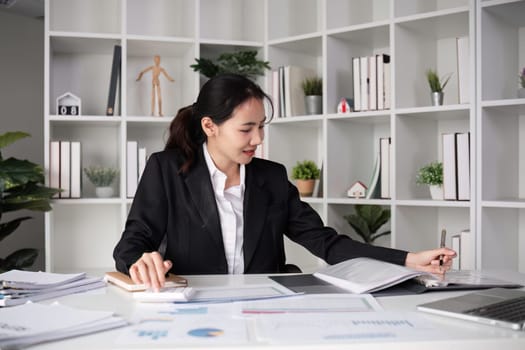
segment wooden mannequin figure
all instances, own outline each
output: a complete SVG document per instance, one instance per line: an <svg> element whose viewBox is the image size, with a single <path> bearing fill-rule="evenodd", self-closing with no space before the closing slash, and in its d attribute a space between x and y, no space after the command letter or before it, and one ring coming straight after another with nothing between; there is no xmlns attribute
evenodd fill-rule
<svg viewBox="0 0 525 350"><path fill-rule="evenodd" d="M160 56L155 54L154 59L154 65L146 68L140 72L138 78L135 80L138 81L141 79L143 74L151 70L152 72L152 82L151 105L151 115L154 116L155 114L155 100L157 97L158 107L158 115L163 117L162 110L162 99L160 82L159 77L161 73L170 81L174 83L174 79L170 76L168 74L165 69L160 66Z"/></svg>

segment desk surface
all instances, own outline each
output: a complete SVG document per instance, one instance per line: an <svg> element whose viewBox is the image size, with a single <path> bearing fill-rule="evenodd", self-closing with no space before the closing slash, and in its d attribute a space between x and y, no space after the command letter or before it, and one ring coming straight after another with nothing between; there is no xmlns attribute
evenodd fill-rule
<svg viewBox="0 0 525 350"><path fill-rule="evenodd" d="M425 313L418 312L418 315L429 321L446 335L444 339L420 341L363 343L339 344L317 344L301 343L300 338L295 345L271 345L272 349L382 349L401 349L406 350L423 348L427 350L436 349L442 350L448 346L454 346L458 349L525 349L525 332L513 331ZM85 309L113 311L118 315L130 320L136 304L130 294L114 286L109 286L96 292L66 296L58 300L65 305ZM147 349L152 347L136 345L130 346L119 345L115 341L124 329L117 329L86 336L39 345L31 348L36 350L85 349ZM432 292L418 295L384 297L376 298L380 305L387 311L416 311L416 305L466 293L467 292ZM191 286L233 286L274 283L263 275L208 275L204 276L187 276ZM491 275L525 285L525 275L513 272L491 271ZM258 343L251 345L213 346L214 349L230 348L234 349L263 348L271 346ZM173 344L158 346L162 349L195 349L197 345L185 346Z"/></svg>

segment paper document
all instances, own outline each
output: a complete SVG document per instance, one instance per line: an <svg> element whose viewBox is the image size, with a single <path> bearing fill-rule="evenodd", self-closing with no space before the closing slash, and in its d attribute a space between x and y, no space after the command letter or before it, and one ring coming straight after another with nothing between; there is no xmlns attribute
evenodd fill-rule
<svg viewBox="0 0 525 350"><path fill-rule="evenodd" d="M280 285L245 285L247 286L229 287L194 287L195 291L194 295L191 298L190 302L225 302L264 299L283 297L296 295L298 294Z"/></svg>
<svg viewBox="0 0 525 350"><path fill-rule="evenodd" d="M109 329L126 325L126 321L118 317L113 316L113 312L101 311L92 311L76 309L72 308L56 303L49 305L45 305L33 303L28 303L16 307L0 309L0 319L4 325L0 332L0 348L19 347L52 340L62 339L71 336L92 333L98 331Z"/></svg>
<svg viewBox="0 0 525 350"><path fill-rule="evenodd" d="M68 274L64 274L44 272L38 272L18 270L10 270L10 271L0 274L0 279L3 288L34 289L38 289L58 286L72 282L86 277L86 273Z"/></svg>
<svg viewBox="0 0 525 350"><path fill-rule="evenodd" d="M442 332L417 314L413 313L379 312L367 312L363 313L342 313L316 314L314 318L298 314L286 314L259 316L256 320L256 340L277 344L290 343L296 344L301 343L305 344L320 343L385 342L408 340L417 340L438 339L444 336Z"/></svg>

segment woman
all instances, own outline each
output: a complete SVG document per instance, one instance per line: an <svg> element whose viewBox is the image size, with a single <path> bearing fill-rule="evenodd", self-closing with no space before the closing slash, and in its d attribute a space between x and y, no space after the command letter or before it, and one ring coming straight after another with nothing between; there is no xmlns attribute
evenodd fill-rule
<svg viewBox="0 0 525 350"><path fill-rule="evenodd" d="M143 283L157 290L164 285L166 272L182 274L253 273L275 273L284 271L285 259L283 236L287 236L330 264L334 264L354 257L369 257L435 273L444 273L449 267L456 252L445 248L413 253L369 245L355 241L345 235L339 235L331 228L325 227L317 213L307 204L301 201L297 189L289 182L284 166L271 161L254 158L256 149L263 141L266 119L264 104L270 98L254 83L241 75L225 74L211 79L203 86L195 104L179 110L170 127L170 135L164 151L153 154L149 159L136 193L122 237L114 251L117 270L129 274L135 283ZM164 257L157 251L165 236L166 246ZM444 256L442 267L439 263L440 256Z"/></svg>

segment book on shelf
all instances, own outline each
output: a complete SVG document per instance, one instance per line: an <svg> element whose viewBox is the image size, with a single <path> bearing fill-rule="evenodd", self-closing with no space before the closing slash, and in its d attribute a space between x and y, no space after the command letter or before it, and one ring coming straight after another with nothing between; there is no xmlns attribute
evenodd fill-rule
<svg viewBox="0 0 525 350"><path fill-rule="evenodd" d="M49 173L49 186L53 188L60 188L60 141L50 141L50 151L49 156L50 160ZM59 198L59 193L56 193L52 198Z"/></svg>
<svg viewBox="0 0 525 350"><path fill-rule="evenodd" d="M285 99L286 116L296 116L305 115L305 96L302 87L302 82L307 78L312 78L316 76L315 70L299 66L289 65L284 67L284 77Z"/></svg>
<svg viewBox="0 0 525 350"><path fill-rule="evenodd" d="M274 117L279 118L281 117L280 108L280 91L279 70L278 69L272 71L272 76L271 74L272 79L271 84L271 94L273 105L273 107Z"/></svg>
<svg viewBox="0 0 525 350"><path fill-rule="evenodd" d="M126 156L126 188L127 198L133 198L137 188L138 182L138 141L127 141Z"/></svg>
<svg viewBox="0 0 525 350"><path fill-rule="evenodd" d="M475 246L475 242L474 235L469 229L465 229L460 232L460 249L459 254L461 258L460 261L460 270L475 270L475 252L474 254Z"/></svg>
<svg viewBox="0 0 525 350"><path fill-rule="evenodd" d="M364 57L360 57L360 86L361 104L360 102L361 107L360 111L369 111L369 70L368 57Z"/></svg>
<svg viewBox="0 0 525 350"><path fill-rule="evenodd" d="M470 54L469 49L469 38L465 36L456 38L457 52L457 63L458 79L459 101L460 104L470 103L470 71L469 58Z"/></svg>
<svg viewBox="0 0 525 350"><path fill-rule="evenodd" d="M519 287L520 285L488 276L481 271L450 271L445 274L445 278L426 272L411 269L404 266L368 258L356 258L323 268L313 274L313 276L340 288L357 294L377 292L403 284L418 284L420 288L412 288L411 291L418 292L445 290L478 289L496 287Z"/></svg>
<svg viewBox="0 0 525 350"><path fill-rule="evenodd" d="M381 198L391 198L390 190L391 160L391 137L385 138L380 138L380 193Z"/></svg>
<svg viewBox="0 0 525 350"><path fill-rule="evenodd" d="M147 289L145 284L137 284L132 281L131 277L123 273L117 271L105 272L104 280L109 283L113 284L129 292L144 291ZM184 287L188 285L187 280L180 276L173 274L169 274L166 278L165 288L180 287Z"/></svg>
<svg viewBox="0 0 525 350"><path fill-rule="evenodd" d="M456 143L456 150L457 172L457 200L470 200L470 133L466 133L455 133Z"/></svg>
<svg viewBox="0 0 525 350"><path fill-rule="evenodd" d="M376 56L369 56L368 59L368 88L368 104L369 110L377 110L377 102L378 98L377 83L378 79L377 70L377 65Z"/></svg>
<svg viewBox="0 0 525 350"><path fill-rule="evenodd" d="M59 195L60 198L70 198L71 194L70 190L71 186L70 177L70 141L60 141L60 189L62 190Z"/></svg>
<svg viewBox="0 0 525 350"><path fill-rule="evenodd" d="M390 109L391 107L391 72L390 55L386 54L383 54L383 66L384 84L383 82L384 88L384 109Z"/></svg>
<svg viewBox="0 0 525 350"><path fill-rule="evenodd" d="M352 60L353 83L354 101L354 111L361 111L361 93L360 62L360 58L355 56Z"/></svg>
<svg viewBox="0 0 525 350"><path fill-rule="evenodd" d="M279 112L281 117L285 117L290 116L286 114L286 107L285 107L287 102L285 99L285 67L281 65L278 69L279 87L279 102L280 100L279 108Z"/></svg>
<svg viewBox="0 0 525 350"><path fill-rule="evenodd" d="M71 163L70 161L71 169L70 173L71 177L71 191L70 189L71 198L81 198L82 176L81 151L81 143L77 141L73 141L70 143L71 149Z"/></svg>
<svg viewBox="0 0 525 350"><path fill-rule="evenodd" d="M140 181L140 179L145 168L147 160L147 155L146 148L144 147L139 147L138 150L138 181Z"/></svg>
<svg viewBox="0 0 525 350"><path fill-rule="evenodd" d="M378 153L375 158L373 171L369 182L368 183L368 188L366 194L366 199L379 198L380 196L379 190L381 185L380 184L380 154Z"/></svg>
<svg viewBox="0 0 525 350"><path fill-rule="evenodd" d="M442 145L443 149L442 153L443 157L443 182L444 200L457 200L457 185L456 181L457 177L456 157L455 133L446 133L442 135Z"/></svg>
<svg viewBox="0 0 525 350"><path fill-rule="evenodd" d="M455 251L457 255L455 259L453 259L452 264L452 269L455 270L460 270L461 260L461 253L460 255L461 247L461 236L460 234L456 234L451 237L451 249Z"/></svg>
<svg viewBox="0 0 525 350"><path fill-rule="evenodd" d="M109 89L107 106L106 113L107 116L111 116L115 115L115 106L116 96L121 94L118 94L118 86L120 86L120 81L121 59L121 45L115 45L114 47L112 65L111 72Z"/></svg>

